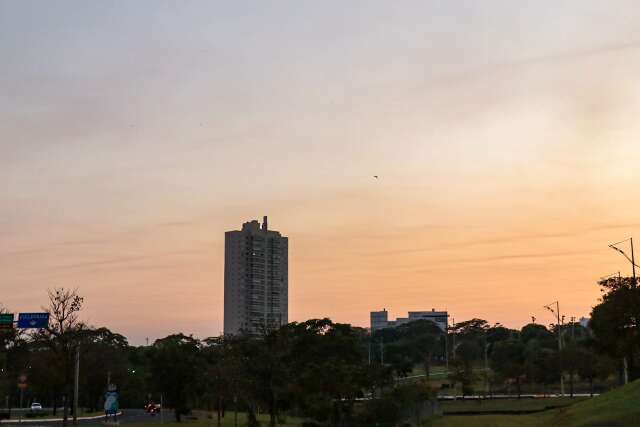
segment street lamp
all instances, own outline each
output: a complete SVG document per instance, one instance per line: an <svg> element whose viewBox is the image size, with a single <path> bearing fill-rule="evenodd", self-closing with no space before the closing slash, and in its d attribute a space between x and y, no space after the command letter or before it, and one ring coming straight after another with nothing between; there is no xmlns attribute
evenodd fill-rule
<svg viewBox="0 0 640 427"><path fill-rule="evenodd" d="M633 283L632 285L635 289L636 285L636 271L635 269L636 267L634 253L633 237L608 245L611 248L623 255L632 265ZM631 253L631 258L622 250L616 246L616 245L630 241Z"/></svg>
<svg viewBox="0 0 640 427"><path fill-rule="evenodd" d="M562 354L561 354L563 347L562 343L561 324L559 305L559 300L548 305L545 305L544 308L548 310L555 316L557 320L558 340L558 344L560 364L560 377L561 395L564 396L564 380L563 373ZM554 311L553 305L556 306Z"/></svg>

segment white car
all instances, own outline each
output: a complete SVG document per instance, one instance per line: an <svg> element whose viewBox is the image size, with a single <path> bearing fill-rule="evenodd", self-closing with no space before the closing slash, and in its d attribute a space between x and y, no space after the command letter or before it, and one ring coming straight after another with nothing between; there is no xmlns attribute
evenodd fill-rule
<svg viewBox="0 0 640 427"><path fill-rule="evenodd" d="M37 410L42 410L42 405L39 403L34 402L34 403L31 404L31 409L32 411Z"/></svg>

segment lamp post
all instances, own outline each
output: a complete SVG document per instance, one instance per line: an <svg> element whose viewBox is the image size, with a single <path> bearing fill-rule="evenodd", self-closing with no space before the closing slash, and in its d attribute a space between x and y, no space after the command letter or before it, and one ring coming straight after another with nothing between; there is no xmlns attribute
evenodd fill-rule
<svg viewBox="0 0 640 427"><path fill-rule="evenodd" d="M79 344L76 348L75 357L75 361L74 384L74 389L73 412L73 424L76 425L78 424L78 409L79 387L79 380L80 358L80 347Z"/></svg>
<svg viewBox="0 0 640 427"><path fill-rule="evenodd" d="M636 274L636 266L635 262L634 251L633 238L631 237L616 243L611 244L608 246L621 254L631 263L632 267L632 277L633 275L632 289L636 289L637 285ZM631 250L631 257L628 256L624 251L616 246L627 241L629 241ZM628 382L628 363L627 356L623 358L624 383L627 384ZM638 325L636 321L636 328L638 328ZM637 320L637 313L636 318Z"/></svg>
<svg viewBox="0 0 640 427"><path fill-rule="evenodd" d="M560 377L561 395L564 396L564 382L563 371L562 354L561 354L563 347L562 343L561 324L561 320L559 306L559 302L557 301L543 307L545 308L555 315L557 321L558 343L559 354L560 366ZM556 308L555 310L551 307L555 304Z"/></svg>
<svg viewBox="0 0 640 427"><path fill-rule="evenodd" d="M635 288L636 286L636 266L635 261L634 252L633 237L608 245L611 248L623 255L632 265L632 272L633 280L632 287ZM624 251L616 246L620 244L628 241L630 242L631 252L631 257L628 256Z"/></svg>

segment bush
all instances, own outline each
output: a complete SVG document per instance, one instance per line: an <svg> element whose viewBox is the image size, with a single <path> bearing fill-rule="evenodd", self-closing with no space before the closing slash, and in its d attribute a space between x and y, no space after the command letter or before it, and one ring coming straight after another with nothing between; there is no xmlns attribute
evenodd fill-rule
<svg viewBox="0 0 640 427"><path fill-rule="evenodd" d="M394 425L399 419L400 413L400 409L397 403L388 397L366 401L362 411L358 415L359 425L364 427Z"/></svg>

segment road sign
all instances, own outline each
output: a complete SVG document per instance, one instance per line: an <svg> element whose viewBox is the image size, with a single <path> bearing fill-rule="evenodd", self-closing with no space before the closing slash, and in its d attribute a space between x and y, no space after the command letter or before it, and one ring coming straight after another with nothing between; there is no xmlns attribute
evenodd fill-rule
<svg viewBox="0 0 640 427"><path fill-rule="evenodd" d="M47 328L49 321L49 313L20 313L18 319L18 328L28 329L29 328Z"/></svg>
<svg viewBox="0 0 640 427"><path fill-rule="evenodd" d="M20 374L18 377L18 382L17 386L22 390L26 389L27 387L27 375L25 374Z"/></svg>
<svg viewBox="0 0 640 427"><path fill-rule="evenodd" d="M6 313L2 313L4 314L0 314L0 329L11 329L13 328L14 318L14 314L12 313L8 314Z"/></svg>
<svg viewBox="0 0 640 427"><path fill-rule="evenodd" d="M104 409L106 415L116 415L119 409L118 393L115 389L111 389L105 393L105 398Z"/></svg>

